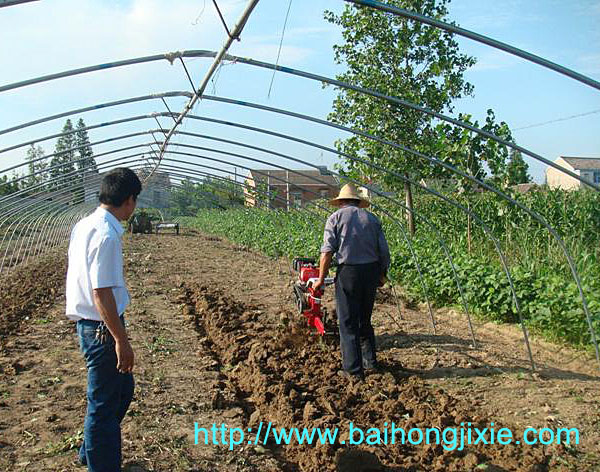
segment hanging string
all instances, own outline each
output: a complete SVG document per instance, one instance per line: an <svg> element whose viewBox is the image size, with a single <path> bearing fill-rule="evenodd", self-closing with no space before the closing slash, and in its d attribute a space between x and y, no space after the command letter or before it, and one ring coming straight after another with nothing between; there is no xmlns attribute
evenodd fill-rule
<svg viewBox="0 0 600 472"><path fill-rule="evenodd" d="M194 22L192 22L192 25L195 26L199 23L199 21L203 14L205 10L206 4L206 0L204 0L204 3L201 11L197 17L196 18Z"/></svg>
<svg viewBox="0 0 600 472"><path fill-rule="evenodd" d="M279 64L280 55L285 32L287 23L289 16L290 11L292 2L292 0L289 0L288 8L287 10L281 36L275 65L278 66ZM269 88L268 95L268 99L270 96L274 80L276 69L274 69L273 72Z"/></svg>

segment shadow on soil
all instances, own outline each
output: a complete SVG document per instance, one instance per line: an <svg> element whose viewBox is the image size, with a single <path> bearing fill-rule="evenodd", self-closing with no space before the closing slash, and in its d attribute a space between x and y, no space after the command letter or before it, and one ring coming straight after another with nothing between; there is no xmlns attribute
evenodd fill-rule
<svg viewBox="0 0 600 472"><path fill-rule="evenodd" d="M427 379L454 377L479 377L506 374L523 374L531 372L528 359L524 358L515 359L508 365L490 364L480 357L471 354L484 353L485 346L479 340L477 349L472 347L472 341L467 338L461 338L449 335L418 334L410 335L404 333L392 334L384 334L376 337L378 351L382 352L392 349L408 349L417 348L435 350L448 353L459 354L470 361L471 366L438 366L438 358L430 369L404 369L407 375L412 374ZM541 364L536 364L536 372L540 378L551 379L586 381L597 381L600 377L567 370Z"/></svg>

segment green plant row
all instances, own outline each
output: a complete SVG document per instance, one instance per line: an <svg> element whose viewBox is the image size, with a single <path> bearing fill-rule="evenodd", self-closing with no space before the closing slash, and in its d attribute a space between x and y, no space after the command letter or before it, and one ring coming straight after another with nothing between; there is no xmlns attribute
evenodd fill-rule
<svg viewBox="0 0 600 472"><path fill-rule="evenodd" d="M379 214L390 246L392 258L390 273L392 280L402 285L406 294L416 300L424 300L426 296L438 306L462 306L462 300L450 261L440 247L440 239L444 239L470 311L486 319L511 323L518 322L519 316L507 277L494 246L481 230L474 227L471 251L467 251L464 234L466 225L465 216L439 206L437 201L420 199L418 209L429 216L435 227L420 226L416 236L410 240L416 259L412 255L409 245L401 230L402 216L398 209L387 206L387 212L397 217L391 218L384 213ZM556 249L549 251L548 235L540 230L540 237L516 237L509 242L500 230L503 225L497 224L494 231L505 254L521 315L530 328L550 339L580 346L590 346L590 334L579 292L561 252ZM237 243L258 250L272 257L318 256L326 214L321 211L283 211L244 208L232 210L200 210L196 217L188 218L185 223L208 233L224 236ZM572 251L578 264L586 298L596 332L600 334L600 272L597 262L597 253L570 237L565 237L565 241ZM531 252L534 244L540 245L538 257L522 257ZM426 206L427 202L436 208L436 213ZM417 270L417 261L421 269L422 281ZM533 228L537 223L524 221Z"/></svg>

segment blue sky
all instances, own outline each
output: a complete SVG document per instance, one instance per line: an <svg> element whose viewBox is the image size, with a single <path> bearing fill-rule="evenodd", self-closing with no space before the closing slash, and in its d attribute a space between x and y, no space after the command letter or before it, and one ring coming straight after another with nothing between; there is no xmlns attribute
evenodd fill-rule
<svg viewBox="0 0 600 472"><path fill-rule="evenodd" d="M0 85L83 66L179 50L200 49L217 50L225 39L224 31L211 0L179 0L173 3L156 0L111 1L107 0L44 0L0 9ZM600 92L566 77L466 39L459 39L462 51L477 57L479 63L466 74L475 87L475 97L456 102L455 112L469 113L482 122L487 108L493 108L498 119L508 121L519 144L552 160L561 155L600 157ZM528 51L600 80L600 0L557 1L553 0L492 1L456 0L450 6L450 18L460 25ZM191 90L181 65L161 62L102 71L0 93L0 130L62 111L129 97L174 90ZM325 118L329 112L335 91L331 88L323 89L319 83L277 73L270 96L268 92L272 73L238 64L226 64L210 84L206 93L245 100ZM330 76L341 70L332 60L332 45L341 39L339 31L321 18L324 8L340 11L345 3L340 0L294 0L292 4L279 64ZM345 134L328 128L265 112L260 112L202 100L192 113L272 129L329 146ZM233 44L230 53L275 63L288 1L261 0L246 26L241 41ZM333 165L336 156L309 147L226 126L187 121L181 130L214 135L272 149L321 165ZM88 126L140 114L167 111L160 100L81 114ZM0 148L59 132L65 120L61 119L0 136ZM155 120L148 120L90 131L92 141L157 127ZM233 25L247 2L243 0L218 0L229 26ZM185 61L197 84L212 61L204 58ZM23 161L25 149L0 154L0 169ZM187 100L173 97L167 101L172 111L180 111ZM531 163L531 172L538 181L543 181L544 166ZM594 114L525 129L520 128L590 112ZM121 141L121 146L149 142L149 136ZM240 147L212 143L215 148L240 153ZM209 141L178 138L178 142L206 146ZM96 154L117 148L115 144L94 147ZM54 147L54 140L40 143L48 155ZM273 159L266 154L255 151L246 154L262 159ZM233 164L256 166L236 159ZM163 127L171 125L166 118L161 118ZM225 173L232 170L229 166L222 166Z"/></svg>

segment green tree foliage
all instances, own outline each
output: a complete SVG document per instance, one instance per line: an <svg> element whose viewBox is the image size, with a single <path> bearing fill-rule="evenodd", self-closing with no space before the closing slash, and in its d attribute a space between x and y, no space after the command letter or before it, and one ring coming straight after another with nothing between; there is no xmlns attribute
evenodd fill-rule
<svg viewBox="0 0 600 472"><path fill-rule="evenodd" d="M529 166L524 160L520 152L513 149L510 156L510 160L507 166L507 172L509 185L514 185L518 184L531 182L531 177L528 173Z"/></svg>
<svg viewBox="0 0 600 472"><path fill-rule="evenodd" d="M46 160L44 157L45 153L42 147L32 144L27 151L26 159L28 162L28 175L23 183L24 187L29 188L44 182L47 178L47 174L45 171L48 165ZM41 191L41 187L40 189L36 191Z"/></svg>
<svg viewBox="0 0 600 472"><path fill-rule="evenodd" d="M233 180L225 180L212 177L208 177L204 179L202 186L205 191L213 194L216 198L227 206L238 205L243 205L244 201L242 187L234 182Z"/></svg>
<svg viewBox="0 0 600 472"><path fill-rule="evenodd" d="M326 10L324 18L342 28L343 43L334 47L336 63L347 65L347 71L336 77L341 80L404 99L438 112L452 111L452 100L473 94L473 86L462 78L464 73L476 60L459 52L458 44L448 32L369 8L359 8L347 5L340 16ZM329 117L332 121L394 141L404 146L431 155L440 147L432 116L404 107L394 106L385 101L352 90L340 89L333 105L334 110ZM351 155L361 156L397 172L406 173L419 178L440 175L442 169L433 167L415 156L359 136L354 136L337 143L338 149ZM404 8L444 21L448 13L447 6L450 0L389 0L389 4ZM379 175L370 168L350 161L346 163L353 176L377 177L389 187L399 187L400 183L388 175Z"/></svg>
<svg viewBox="0 0 600 472"><path fill-rule="evenodd" d="M20 190L20 182L15 181L20 177L16 174L13 174L12 178L10 178L6 175L0 177L0 196L8 195L16 192Z"/></svg>
<svg viewBox="0 0 600 472"><path fill-rule="evenodd" d="M498 143L470 130L454 126L447 123L440 123L436 128L438 136L438 143L437 156L444 161L453 164L468 175L503 188L512 184L508 175L510 148L503 144ZM508 142L514 142L508 124L503 121L497 124L495 115L492 109L488 109L485 124L481 127L478 121L473 121L471 115L459 114L459 120L475 127L480 128L503 139ZM459 180L459 187L465 189L475 189L475 183L454 175L454 178Z"/></svg>
<svg viewBox="0 0 600 472"><path fill-rule="evenodd" d="M78 183L74 189L74 200L77 204L83 202L85 198L85 188L87 184L87 180L92 176L99 173L97 167L84 121L81 117L77 122L76 132L74 136L74 146L76 150L74 156L76 162L78 173L77 177Z"/></svg>
<svg viewBox="0 0 600 472"><path fill-rule="evenodd" d="M182 180L180 185L174 188L171 193L171 208L175 216L194 216L200 208L214 208L220 204L215 195L207 191L207 186L202 182L196 182L187 178Z"/></svg>
<svg viewBox="0 0 600 472"><path fill-rule="evenodd" d="M73 149L75 146L75 136L73 127L70 119L67 119L62 131L64 133L68 133L58 138L55 148L55 155L51 161L50 177L53 179L62 177L68 174L74 175L75 167L74 163L75 157L75 152ZM53 182L52 188L57 189L65 188L71 185L68 178L58 182Z"/></svg>
<svg viewBox="0 0 600 472"><path fill-rule="evenodd" d="M241 187L232 181L226 181L209 177L206 177L203 181L195 182L190 179L185 179L181 181L181 185L175 188L171 193L171 207L174 214L178 216L194 216L201 209L220 207L242 206L244 202Z"/></svg>
<svg viewBox="0 0 600 472"><path fill-rule="evenodd" d="M97 166L86 128L86 126L82 118L79 118L77 125L75 139L75 146L77 148L77 167L80 172L85 175L90 173L97 174L98 172Z"/></svg>

